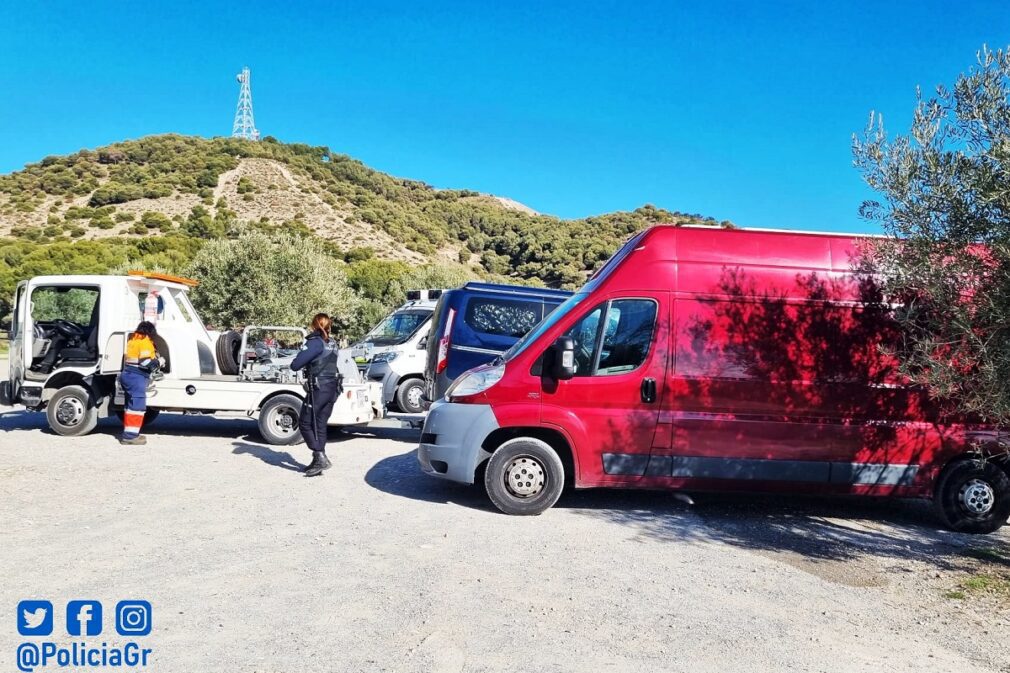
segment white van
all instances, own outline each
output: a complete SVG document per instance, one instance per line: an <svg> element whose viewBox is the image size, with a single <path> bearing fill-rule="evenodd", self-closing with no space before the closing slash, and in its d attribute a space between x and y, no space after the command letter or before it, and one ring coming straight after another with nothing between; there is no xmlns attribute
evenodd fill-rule
<svg viewBox="0 0 1010 673"><path fill-rule="evenodd" d="M382 403L406 413L420 413L423 409L422 404L427 338L436 301L444 291L439 289L407 291L407 302L386 316L359 341L351 347L351 352L368 381L382 384Z"/></svg>
<svg viewBox="0 0 1010 673"><path fill-rule="evenodd" d="M164 411L192 414L238 414L257 418L261 435L271 444L294 444L302 440L297 421L304 395L299 376L286 365L305 336L301 327L249 326L238 336L231 332L218 337L207 329L187 297L196 281L163 274L132 272L127 276L79 275L40 276L17 284L11 325L8 381L0 382L0 404L21 405L31 410L46 412L50 428L58 434L69 436L89 434L100 417L122 414L122 395L117 385L128 335L145 316L145 305L157 324L156 348L165 361L162 378L151 385L145 424ZM340 368L344 385L329 421L330 425L364 424L383 414L380 385L363 380L348 351L342 352ZM256 334L266 335L263 342L254 344Z"/></svg>

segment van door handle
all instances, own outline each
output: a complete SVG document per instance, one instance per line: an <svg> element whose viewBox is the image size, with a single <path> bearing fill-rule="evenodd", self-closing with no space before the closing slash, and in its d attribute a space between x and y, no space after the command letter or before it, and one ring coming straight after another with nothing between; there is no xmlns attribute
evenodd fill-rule
<svg viewBox="0 0 1010 673"><path fill-rule="evenodd" d="M652 378L646 378L642 380L641 389L641 401L645 403L651 403L655 402L657 394L656 381Z"/></svg>

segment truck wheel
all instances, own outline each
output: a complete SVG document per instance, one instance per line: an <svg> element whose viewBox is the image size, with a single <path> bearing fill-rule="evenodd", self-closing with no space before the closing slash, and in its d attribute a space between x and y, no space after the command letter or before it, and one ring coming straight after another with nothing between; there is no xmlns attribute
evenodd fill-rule
<svg viewBox="0 0 1010 673"><path fill-rule="evenodd" d="M301 442L302 438L299 426L299 416L302 406L302 400L295 395L281 394L270 399L261 407L258 417L258 425L261 436L271 445L292 445Z"/></svg>
<svg viewBox="0 0 1010 673"><path fill-rule="evenodd" d="M981 534L994 532L1006 523L1010 513L1010 478L999 466L988 460L964 459L952 462L944 471L937 484L934 499L940 518L947 527L958 532Z"/></svg>
<svg viewBox="0 0 1010 673"><path fill-rule="evenodd" d="M215 345L217 364L222 374L229 375L237 375L239 372L239 349L241 345L242 334L236 331L231 330L221 334L218 339Z"/></svg>
<svg viewBox="0 0 1010 673"><path fill-rule="evenodd" d="M422 380L414 378L402 382L397 389L395 397L398 408L405 413L419 413L423 410L422 399L424 384Z"/></svg>
<svg viewBox="0 0 1010 673"><path fill-rule="evenodd" d="M145 412L144 418L142 422L142 427L146 427L155 421L160 416L160 409L152 409L148 408ZM121 407L117 407L112 410L121 423L124 418L125 410Z"/></svg>
<svg viewBox="0 0 1010 673"><path fill-rule="evenodd" d="M526 437L512 439L502 444L488 460L484 478L485 487L492 502L502 512L513 515L537 515L554 505L560 496L564 485L564 468L559 456L545 441Z"/></svg>
<svg viewBox="0 0 1010 673"><path fill-rule="evenodd" d="M48 402L46 409L48 425L56 434L64 436L80 436L88 434L95 428L98 418L98 409L92 404L90 392L79 384L60 388Z"/></svg>

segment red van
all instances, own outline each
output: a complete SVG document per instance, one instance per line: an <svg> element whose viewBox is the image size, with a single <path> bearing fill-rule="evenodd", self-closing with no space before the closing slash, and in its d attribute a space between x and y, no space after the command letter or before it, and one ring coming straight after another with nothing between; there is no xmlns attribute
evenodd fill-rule
<svg viewBox="0 0 1010 673"><path fill-rule="evenodd" d="M908 384L887 347L899 345L897 327L872 278L855 272L862 238L841 235L657 226L635 236L583 287L497 360L464 373L428 413L417 454L425 473L469 484L482 478L493 504L508 514L538 514L555 504L564 486L665 488L700 491L759 490L933 498L945 524L959 532L994 532L1010 517L1010 480L998 430L947 417L923 389Z"/></svg>

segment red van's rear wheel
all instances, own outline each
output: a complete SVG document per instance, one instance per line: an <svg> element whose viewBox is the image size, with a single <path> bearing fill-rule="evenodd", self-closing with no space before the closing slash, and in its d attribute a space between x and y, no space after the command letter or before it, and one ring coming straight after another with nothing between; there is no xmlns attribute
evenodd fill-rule
<svg viewBox="0 0 1010 673"><path fill-rule="evenodd" d="M506 514L519 515L537 515L551 507L560 497L564 482L564 468L559 456L547 443L535 438L516 438L503 443L492 455L487 464L484 476L484 481L489 497L497 508Z"/></svg>
<svg viewBox="0 0 1010 673"><path fill-rule="evenodd" d="M974 459L963 459L951 463L944 471L937 485L934 500L943 522L951 529L959 532L984 534L993 532L1005 524L1010 516L1010 477L997 465L991 461Z"/></svg>

